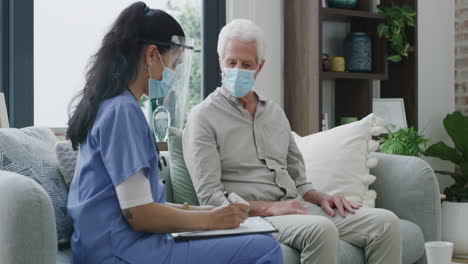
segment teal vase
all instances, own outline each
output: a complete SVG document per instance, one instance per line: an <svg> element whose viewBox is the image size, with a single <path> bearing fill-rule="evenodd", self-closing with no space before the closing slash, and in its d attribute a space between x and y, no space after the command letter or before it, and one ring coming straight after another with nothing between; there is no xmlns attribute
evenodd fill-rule
<svg viewBox="0 0 468 264"><path fill-rule="evenodd" d="M357 0L327 0L328 6L328 7L333 8L337 8L350 9L355 8L357 4Z"/></svg>

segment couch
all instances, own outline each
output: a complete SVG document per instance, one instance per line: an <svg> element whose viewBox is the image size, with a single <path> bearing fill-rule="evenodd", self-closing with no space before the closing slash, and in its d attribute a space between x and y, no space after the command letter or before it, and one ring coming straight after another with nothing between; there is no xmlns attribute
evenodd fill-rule
<svg viewBox="0 0 468 264"><path fill-rule="evenodd" d="M378 177L372 188L379 194L375 205L380 208L385 208L395 213L401 220L403 259L403 264L425 263L424 241L441 240L441 213L438 182L434 173L427 163L420 159L414 157L398 156L375 153L380 163L370 172ZM0 258L2 263L13 263L17 264L28 263L40 264L45 263L70 263L71 249L57 250L57 242L53 212L50 199L47 194L35 181L21 175L0 170ZM342 264L352 264L365 263L364 251L344 241L340 241L340 256ZM172 195L169 156L167 152L161 152L163 169L160 173L160 177L166 180L167 192L167 200L172 201ZM284 263L299 263L299 252L282 244Z"/></svg>

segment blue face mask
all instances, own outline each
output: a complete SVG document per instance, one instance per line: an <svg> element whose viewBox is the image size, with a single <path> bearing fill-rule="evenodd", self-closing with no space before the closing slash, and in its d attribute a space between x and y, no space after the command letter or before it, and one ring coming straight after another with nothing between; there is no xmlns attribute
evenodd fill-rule
<svg viewBox="0 0 468 264"><path fill-rule="evenodd" d="M253 88L255 81L255 74L256 70L249 70L237 68L224 68L225 77L222 81L224 87L236 98L240 98L246 95Z"/></svg>
<svg viewBox="0 0 468 264"><path fill-rule="evenodd" d="M172 84L173 84L175 77L175 72L170 69L166 67L165 66L162 75L162 79L161 81L150 78L148 80L148 84L149 98L160 98L165 97L167 93L170 89Z"/></svg>
<svg viewBox="0 0 468 264"><path fill-rule="evenodd" d="M148 80L148 96L150 99L157 98L161 98L165 97L167 93L170 89L175 79L175 72L171 69L167 67L164 67L162 74L162 80L156 80L152 78L150 73L150 77Z"/></svg>

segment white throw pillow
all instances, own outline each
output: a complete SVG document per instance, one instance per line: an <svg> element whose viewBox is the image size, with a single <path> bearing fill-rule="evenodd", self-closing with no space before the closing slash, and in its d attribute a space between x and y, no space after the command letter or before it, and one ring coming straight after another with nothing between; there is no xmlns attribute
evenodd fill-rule
<svg viewBox="0 0 468 264"><path fill-rule="evenodd" d="M302 137L294 133L295 140L303 156L306 167L306 174L308 178L319 191L334 195L341 194L345 196L348 200L362 204L367 207L375 207L376 192L369 189L369 185L373 183L376 178L370 174L370 168L377 166L377 159L368 155L378 150L380 144L376 141L372 140L372 135L377 136L384 132L383 121L373 114L371 114L359 121L336 127L330 130Z"/></svg>

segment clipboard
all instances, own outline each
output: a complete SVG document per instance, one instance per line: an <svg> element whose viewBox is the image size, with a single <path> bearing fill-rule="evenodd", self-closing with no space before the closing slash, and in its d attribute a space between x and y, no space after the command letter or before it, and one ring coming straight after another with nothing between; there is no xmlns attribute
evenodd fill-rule
<svg viewBox="0 0 468 264"><path fill-rule="evenodd" d="M238 228L232 229L211 230L203 231L205 230L188 232L171 233L172 237L176 240L188 240L209 238L231 236L242 235L255 234L270 233L279 232L272 224L261 217L248 217Z"/></svg>

